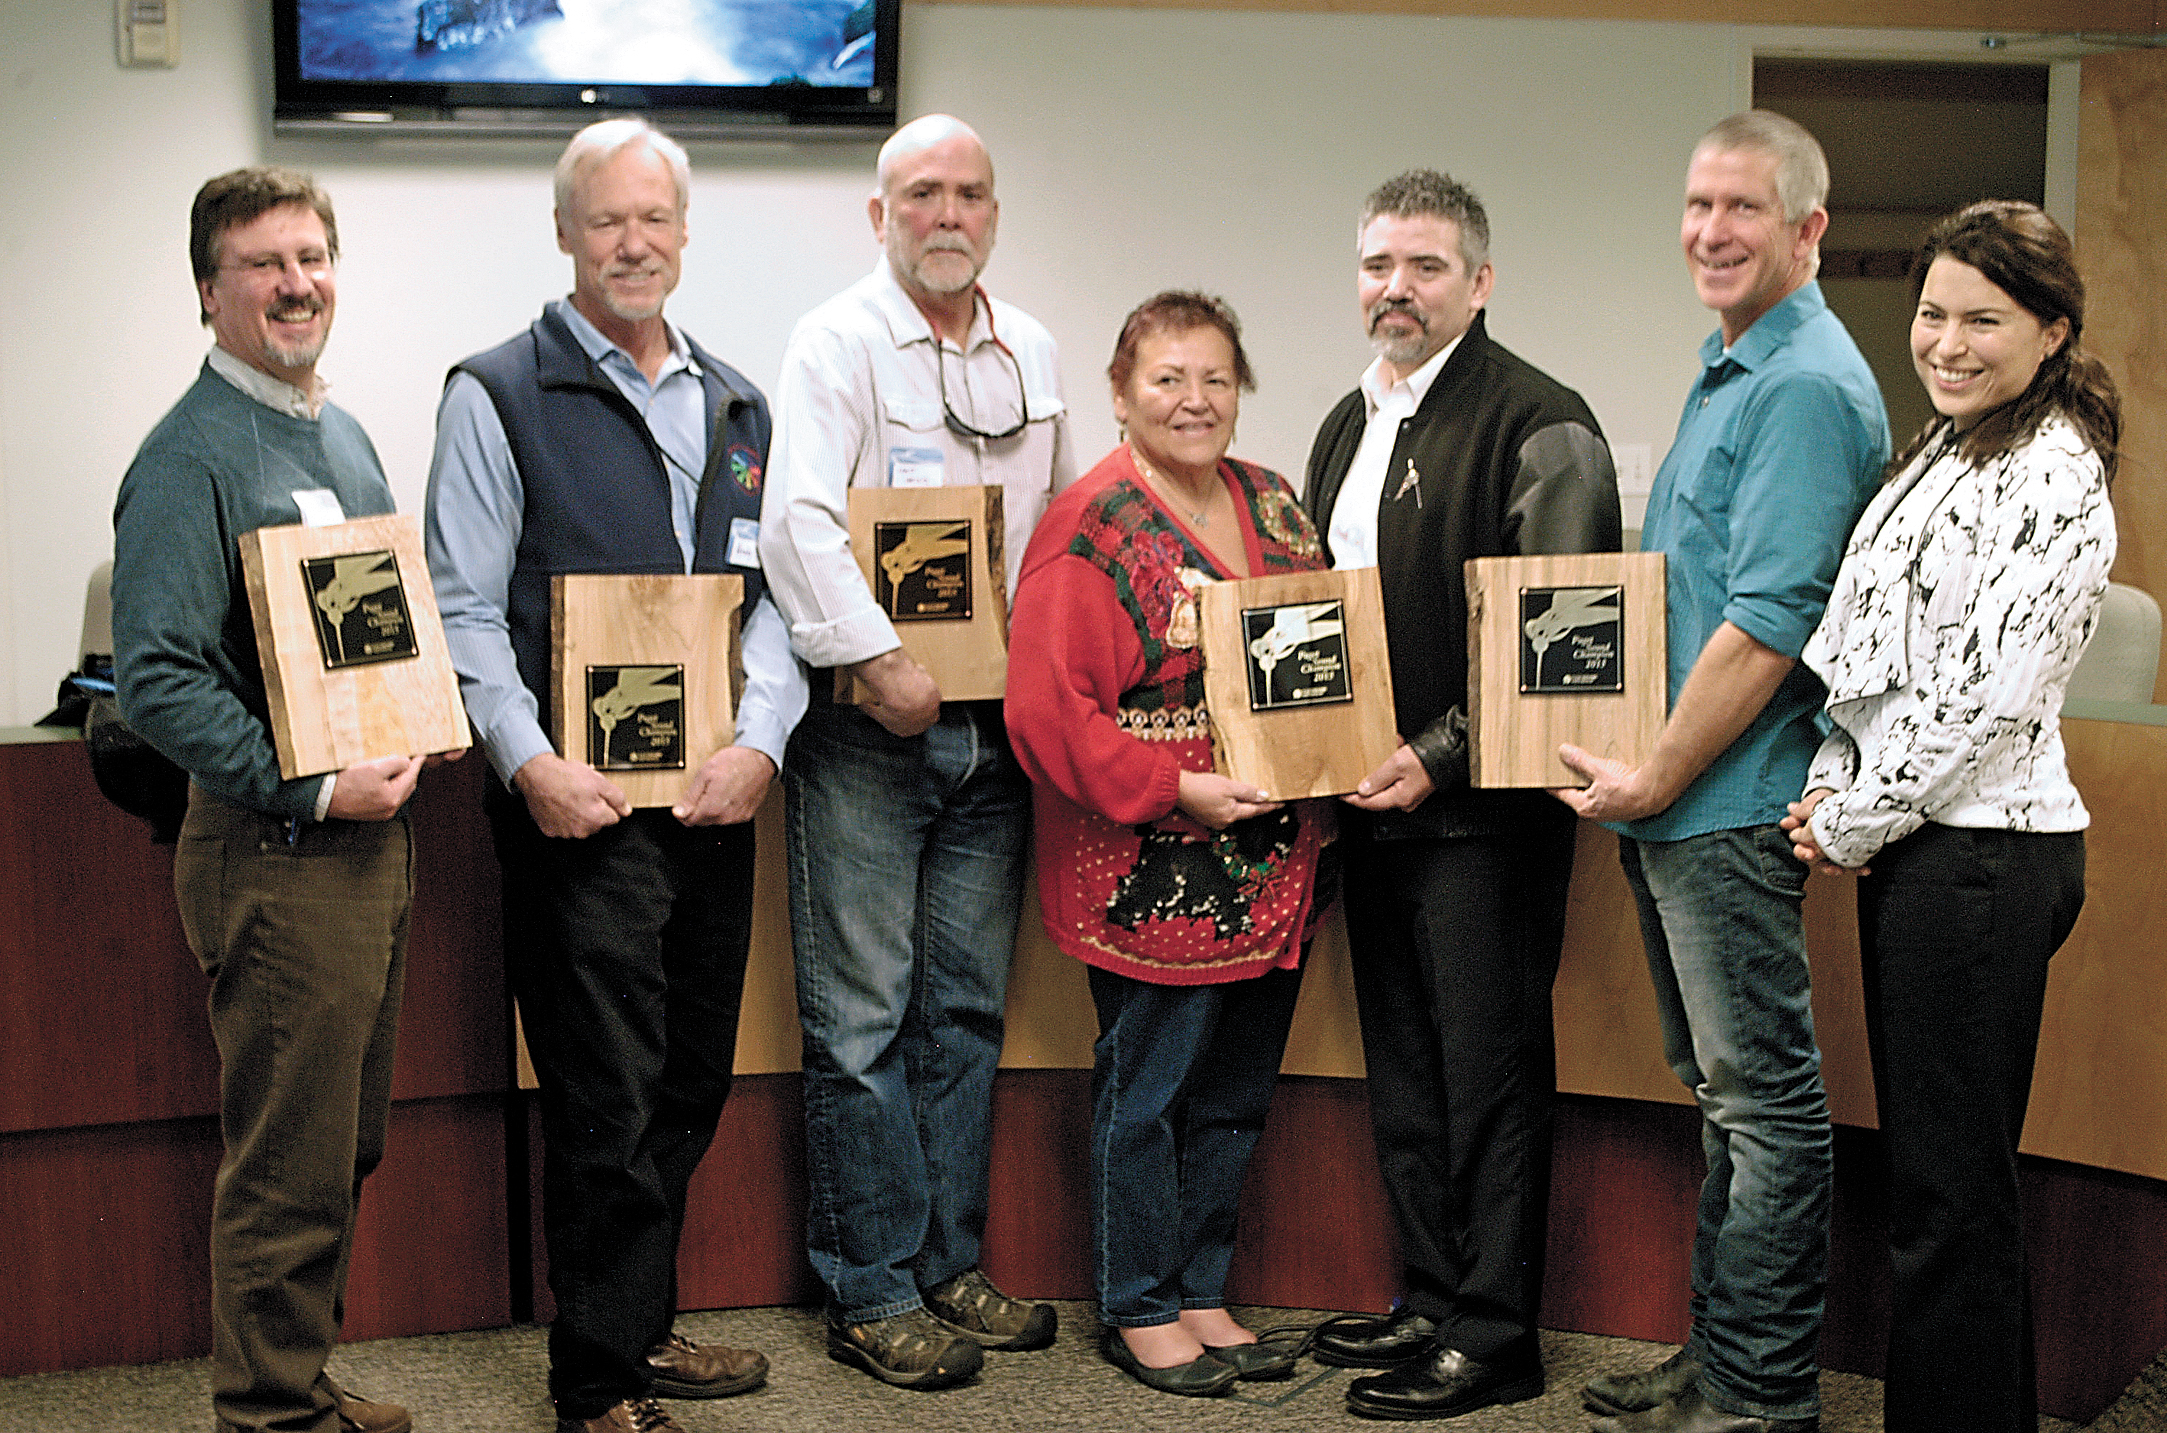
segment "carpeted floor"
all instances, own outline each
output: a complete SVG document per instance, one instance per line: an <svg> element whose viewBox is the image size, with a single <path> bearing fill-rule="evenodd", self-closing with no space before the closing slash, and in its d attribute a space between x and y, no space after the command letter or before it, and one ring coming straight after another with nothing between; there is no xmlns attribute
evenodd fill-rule
<svg viewBox="0 0 2167 1433"><path fill-rule="evenodd" d="M1341 1401L1352 1372L1304 1362L1288 1382L1240 1385L1236 1394L1220 1399L1179 1399L1152 1393L1103 1363L1097 1355L1089 1305L1063 1303L1063 1336L1051 1351L989 1356L985 1372L969 1386L927 1395L890 1389L827 1358L817 1310L783 1308L687 1314L678 1325L690 1337L761 1348L773 1365L767 1387L732 1399L667 1405L688 1433L887 1433L891 1430L939 1430L956 1433L1080 1433L1084 1430L1179 1430L1183 1433L1308 1433L1382 1426L1349 1418ZM417 1433L552 1433L543 1331L527 1327L347 1345L334 1362L334 1373L358 1393L405 1403L414 1413ZM206 1364L195 1361L0 1379L0 1433L173 1433L210 1428ZM1580 1433L1588 1424L1578 1390L1594 1372L1661 1361L1665 1346L1576 1334L1544 1335L1550 1389L1542 1398L1451 1420L1452 1433ZM1830 1372L1823 1377L1823 1433L1882 1433L1877 1381ZM1248 1310L1252 1328L1323 1317L1286 1310ZM2094 1427L2116 1433L2153 1433L2159 1423L2109 1423L2105 1417ZM2073 1433L2074 1425L2042 1419L2042 1433Z"/></svg>

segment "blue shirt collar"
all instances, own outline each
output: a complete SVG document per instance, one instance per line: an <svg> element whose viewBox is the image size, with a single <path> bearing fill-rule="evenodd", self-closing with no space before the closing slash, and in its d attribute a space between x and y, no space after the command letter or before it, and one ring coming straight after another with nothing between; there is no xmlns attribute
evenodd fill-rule
<svg viewBox="0 0 2167 1433"><path fill-rule="evenodd" d="M639 373L638 367L629 354L609 339L567 299L552 299L546 307L562 320L588 357L598 365L615 364L629 368L634 373ZM680 367L698 377L700 369L681 330L665 318L664 322L672 353L655 380L655 387L673 371ZM645 374L639 374L641 381L645 383Z"/></svg>
<svg viewBox="0 0 2167 1433"><path fill-rule="evenodd" d="M1720 327L1708 336L1701 347L1700 355L1704 368L1713 368L1726 360L1749 372L1787 343L1799 327L1828 308L1816 279L1809 281L1785 297L1755 321L1726 354Z"/></svg>

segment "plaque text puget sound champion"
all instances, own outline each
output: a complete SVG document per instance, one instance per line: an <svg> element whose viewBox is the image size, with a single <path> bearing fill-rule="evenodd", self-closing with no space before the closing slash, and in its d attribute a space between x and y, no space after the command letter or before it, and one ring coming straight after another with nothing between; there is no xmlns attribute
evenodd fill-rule
<svg viewBox="0 0 2167 1433"><path fill-rule="evenodd" d="M1240 610L1246 657L1251 710L1268 710L1352 702L1353 696L1343 605L1339 600Z"/></svg>
<svg viewBox="0 0 2167 1433"><path fill-rule="evenodd" d="M970 524L967 520L881 521L874 524L878 603L892 621L968 620L973 613L970 562Z"/></svg>
<svg viewBox="0 0 2167 1433"><path fill-rule="evenodd" d="M598 770L683 770L686 765L684 707L684 669L682 665L590 666L586 668L588 763Z"/></svg>
<svg viewBox="0 0 2167 1433"><path fill-rule="evenodd" d="M300 559L303 581L311 600L315 632L326 671L417 656L415 631L394 553L387 549Z"/></svg>
<svg viewBox="0 0 2167 1433"><path fill-rule="evenodd" d="M1520 631L1519 691L1525 694L1618 693L1624 691L1623 628L1623 587L1615 585L1590 587L1535 587L1519 589Z"/></svg>

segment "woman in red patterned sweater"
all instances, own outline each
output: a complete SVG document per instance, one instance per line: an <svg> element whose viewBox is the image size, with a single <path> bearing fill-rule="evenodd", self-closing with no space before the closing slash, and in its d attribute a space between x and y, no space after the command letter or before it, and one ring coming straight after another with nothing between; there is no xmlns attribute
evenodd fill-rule
<svg viewBox="0 0 2167 1433"><path fill-rule="evenodd" d="M1285 1377L1292 1356L1260 1345L1222 1307L1241 1183L1266 1115L1296 997L1299 959L1312 926L1315 867L1329 817L1310 802L1281 807L1254 787L1214 773L1195 595L1202 582L1326 567L1316 532L1279 476L1227 457L1242 390L1255 387L1232 312L1219 300L1195 293L1160 293L1128 316L1108 371L1126 441L1052 504L1025 553L1011 624L1006 724L1033 786L1041 906L1053 942L1085 963L1098 1016L1091 1160L1096 1275L1106 1359L1157 1390L1190 1395L1223 1394L1237 1378Z"/></svg>

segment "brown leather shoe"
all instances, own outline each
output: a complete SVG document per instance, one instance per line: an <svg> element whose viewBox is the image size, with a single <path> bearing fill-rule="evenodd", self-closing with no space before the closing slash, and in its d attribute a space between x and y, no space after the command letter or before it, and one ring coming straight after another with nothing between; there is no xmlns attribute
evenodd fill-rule
<svg viewBox="0 0 2167 1433"><path fill-rule="evenodd" d="M341 1433L411 1433L412 1421L407 1409L398 1405L378 1402L357 1396L335 1384L333 1384Z"/></svg>
<svg viewBox="0 0 2167 1433"><path fill-rule="evenodd" d="M738 1394L760 1386L767 1378L769 1363L762 1353L715 1344L701 1346L673 1331L664 1341L648 1351L646 1358L656 1396L689 1399L718 1398Z"/></svg>
<svg viewBox="0 0 2167 1433"><path fill-rule="evenodd" d="M619 1403L597 1417L583 1420L563 1418L557 1419L557 1433L684 1433L684 1431L654 1399L631 1399Z"/></svg>

